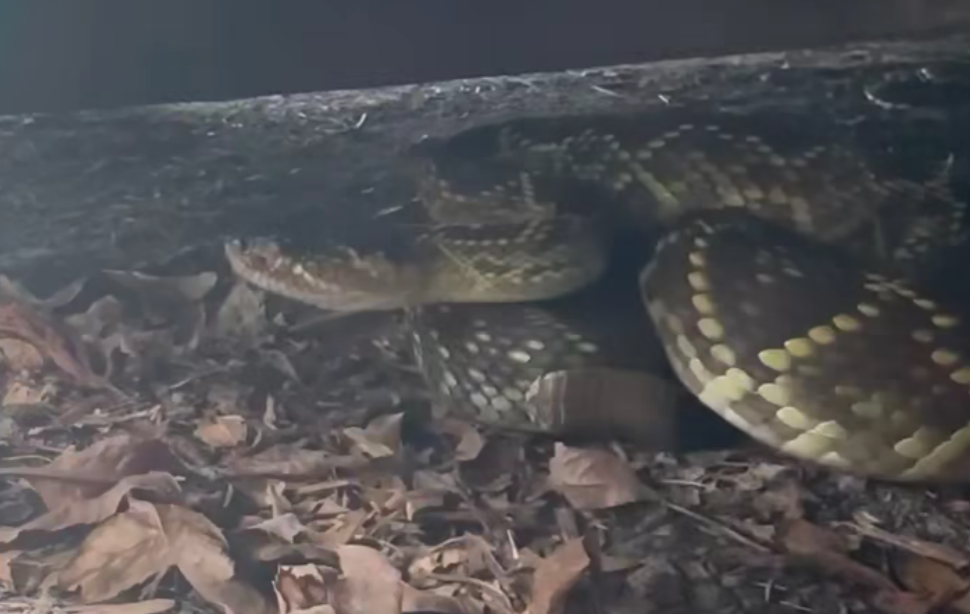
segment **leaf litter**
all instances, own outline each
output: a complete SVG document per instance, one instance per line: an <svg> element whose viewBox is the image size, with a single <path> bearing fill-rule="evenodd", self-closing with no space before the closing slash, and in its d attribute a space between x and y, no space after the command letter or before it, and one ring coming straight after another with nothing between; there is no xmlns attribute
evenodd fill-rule
<svg viewBox="0 0 970 614"><path fill-rule="evenodd" d="M569 614L573 612L862 612L904 614L970 611L970 582L965 544L970 540L969 502L960 490L887 485L808 467L754 446L678 453L644 450L620 442L559 440L486 430L434 405L405 353L398 330L383 319L314 319L305 308L241 285L214 256L189 270L107 271L77 281L43 299L17 281L0 276L0 433L0 611L150 614L183 608L232 614L329 613Z"/></svg>

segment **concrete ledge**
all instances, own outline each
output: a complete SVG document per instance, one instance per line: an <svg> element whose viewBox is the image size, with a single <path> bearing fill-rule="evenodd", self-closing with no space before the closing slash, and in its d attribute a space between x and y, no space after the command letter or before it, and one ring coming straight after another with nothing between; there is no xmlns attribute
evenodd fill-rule
<svg viewBox="0 0 970 614"><path fill-rule="evenodd" d="M112 0L76 2L22 2L10 0L0 3L0 113L50 111L182 101L211 101L273 94L384 86L494 75L563 70L681 58L757 52L857 42L902 35L912 37L940 28L965 28L970 22L970 4L963 0L497 0L456 2L452 0L330 0L323 2L247 2L236 0L173 0L135 3Z"/></svg>
<svg viewBox="0 0 970 614"><path fill-rule="evenodd" d="M219 241L224 233L263 231L274 225L292 222L310 232L324 232L340 225L369 224L376 212L408 202L409 192L394 163L397 150L425 134L444 134L483 122L531 114L602 112L657 108L670 104L697 103L717 106L770 106L830 113L837 120L876 110L863 94L863 88L891 74L912 76L918 68L966 59L970 35L915 42L870 43L814 50L661 62L590 70L477 79L368 90L274 96L219 102L174 104L51 115L10 115L0 121L0 271L49 287L96 267L125 267L170 256L187 247Z"/></svg>

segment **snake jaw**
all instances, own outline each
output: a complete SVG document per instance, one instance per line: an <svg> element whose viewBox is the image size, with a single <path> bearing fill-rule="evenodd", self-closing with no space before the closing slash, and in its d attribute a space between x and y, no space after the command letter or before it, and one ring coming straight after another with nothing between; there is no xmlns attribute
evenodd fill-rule
<svg viewBox="0 0 970 614"><path fill-rule="evenodd" d="M239 278L264 290L329 311L350 312L392 310L419 303L423 285L418 274L412 267L395 263L380 254L363 256L348 248L323 260L299 259L286 255L275 241L267 238L257 238L244 241L233 239L224 243L224 252L232 270Z"/></svg>

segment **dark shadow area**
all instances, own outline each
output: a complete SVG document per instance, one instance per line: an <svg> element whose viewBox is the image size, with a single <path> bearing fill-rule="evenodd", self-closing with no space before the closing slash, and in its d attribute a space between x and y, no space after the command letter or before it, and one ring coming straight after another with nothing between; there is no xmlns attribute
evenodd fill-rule
<svg viewBox="0 0 970 614"><path fill-rule="evenodd" d="M584 68L670 59L809 47L904 35L914 37L942 28L964 28L970 19L970 9L960 0L751 0L724 2L717 0L539 0L526 3L506 0L456 3L449 0L333 0L325 2L264 3L224 0L202 3L187 1L133 4L108 0L39 3L10 0L0 3L0 113L125 106L158 102L217 100L272 94L383 86L495 75Z"/></svg>

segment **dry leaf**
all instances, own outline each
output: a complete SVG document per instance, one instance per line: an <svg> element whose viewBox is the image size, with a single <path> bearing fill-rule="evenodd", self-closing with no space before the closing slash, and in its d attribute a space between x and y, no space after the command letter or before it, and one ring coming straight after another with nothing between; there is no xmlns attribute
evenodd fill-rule
<svg viewBox="0 0 970 614"><path fill-rule="evenodd" d="M201 301L212 290L219 278L214 272L205 272L194 275L164 277L150 275L134 271L106 270L102 273L109 279L134 292L140 300L143 308L160 316L173 324L173 341L175 345L192 349L196 347L206 323L206 313Z"/></svg>
<svg viewBox="0 0 970 614"><path fill-rule="evenodd" d="M373 458L392 456L401 448L401 423L404 413L396 413L390 415L380 416L371 421L365 429L354 427L344 429L344 434L364 453Z"/></svg>
<svg viewBox="0 0 970 614"><path fill-rule="evenodd" d="M37 388L17 381L10 383L4 396L2 404L5 407L17 405L23 406L38 405L44 404L50 397L51 390L46 387Z"/></svg>
<svg viewBox="0 0 970 614"><path fill-rule="evenodd" d="M338 518L333 526L321 535L315 537L314 542L317 544L327 548L334 549L344 545L354 537L367 518L367 513L363 510L353 510L342 515Z"/></svg>
<svg viewBox="0 0 970 614"><path fill-rule="evenodd" d="M824 572L869 586L877 590L893 592L897 590L895 584L887 577L875 570L859 563L845 555L851 548L845 538L836 533L813 524L803 519L794 519L783 524L779 531L780 541L785 550L803 560L812 563Z"/></svg>
<svg viewBox="0 0 970 614"><path fill-rule="evenodd" d="M64 500L62 504L52 508L46 513L25 524L15 527L0 527L0 543L8 543L26 531L53 531L76 525L95 524L115 514L120 504L134 488L154 491L162 498L175 499L179 492L179 485L171 475L163 473L150 473L145 475L130 476L119 481L114 487L94 498L78 500Z"/></svg>
<svg viewBox="0 0 970 614"><path fill-rule="evenodd" d="M172 600L166 599L152 599L131 603L109 604L103 604L84 606L75 606L67 607L60 609L66 614L155 614L171 610L175 607L176 603Z"/></svg>
<svg viewBox="0 0 970 614"><path fill-rule="evenodd" d="M412 612L432 612L436 614L467 614L468 610L455 598L445 595L441 595L416 589L402 582L401 584L402 594L401 611L405 613Z"/></svg>
<svg viewBox="0 0 970 614"><path fill-rule="evenodd" d="M877 592L873 599L873 604L878 610L884 614L929 614L932 610L932 604L922 596L894 589L885 589Z"/></svg>
<svg viewBox="0 0 970 614"><path fill-rule="evenodd" d="M40 372L47 362L44 356L36 346L26 341L14 338L0 338L0 353L5 364L13 371L34 372Z"/></svg>
<svg viewBox="0 0 970 614"><path fill-rule="evenodd" d="M762 513L764 517L769 518L778 515L786 519L798 519L804 515L803 502L804 494L800 485L794 482L784 482L756 495L753 502L755 509Z"/></svg>
<svg viewBox="0 0 970 614"><path fill-rule="evenodd" d="M779 532L785 550L793 554L801 554L810 555L820 552L832 552L842 554L850 552L852 547L848 540L840 534L812 523L803 519L794 519L789 522L784 523Z"/></svg>
<svg viewBox="0 0 970 614"><path fill-rule="evenodd" d="M197 302L204 298L215 285L219 277L213 272L205 272L193 275L183 276L155 276L136 271L114 270L104 270L103 274L110 279L135 292L147 303L171 302L175 303L190 302Z"/></svg>
<svg viewBox="0 0 970 614"><path fill-rule="evenodd" d="M117 329L124 322L124 308L119 300L111 296L105 296L93 302L84 313L74 314L66 318L65 322L73 328L82 338L89 342L98 342L101 338Z"/></svg>
<svg viewBox="0 0 970 614"><path fill-rule="evenodd" d="M493 435L486 440L483 446L472 459L462 462L460 466L460 473L462 480L477 490L483 492L502 492L509 486L515 475L522 472L525 459L525 452L522 438L515 436L503 436Z"/></svg>
<svg viewBox="0 0 970 614"><path fill-rule="evenodd" d="M281 566L274 582L274 590L276 594L278 611L282 614L292 614L298 612L316 611L320 608L329 609L329 612L335 612L333 608L329 603L330 597L329 585L335 582L337 575L335 570L326 570L316 565L306 564L302 565Z"/></svg>
<svg viewBox="0 0 970 614"><path fill-rule="evenodd" d="M434 420L434 427L439 432L453 436L458 439L454 452L455 459L460 462L466 462L475 459L486 445L485 439L474 425L466 421L446 417Z"/></svg>
<svg viewBox="0 0 970 614"><path fill-rule="evenodd" d="M968 599L957 599L965 596L970 588L970 582L949 566L932 559L904 554L900 554L893 558L902 559L895 565L901 583L911 592L921 595L934 609L947 605L958 612L970 612L967 608Z"/></svg>
<svg viewBox="0 0 970 614"><path fill-rule="evenodd" d="M298 477L324 476L340 468L354 469L367 466L370 461L364 457L354 456L328 456L321 452L288 445L278 445L252 456L235 458L229 464L228 470L232 475L251 477L278 477L282 479L292 479Z"/></svg>
<svg viewBox="0 0 970 614"><path fill-rule="evenodd" d="M231 614L275 614L275 608L253 587L235 577L234 563L227 553L227 543L219 528L201 514L180 506L163 505L158 507L170 544L178 570L201 596L211 603L218 604Z"/></svg>
<svg viewBox="0 0 970 614"><path fill-rule="evenodd" d="M456 539L437 546L423 555L414 559L409 566L408 571L412 581L418 582L429 576L436 574L446 573L453 574L460 571L461 575L471 576L466 567L469 559L468 547L464 539Z"/></svg>
<svg viewBox="0 0 970 614"><path fill-rule="evenodd" d="M131 357L130 344L125 337L132 332L124 321L124 307L115 297L105 296L92 303L84 313L73 314L65 318L65 323L75 330L81 339L90 347L98 349L106 372L106 377L111 377L115 371L114 354L116 350Z"/></svg>
<svg viewBox="0 0 970 614"><path fill-rule="evenodd" d="M557 441L555 448L555 456L549 461L550 481L554 488L564 496L574 508L585 510L609 508L651 498L651 493L639 480L634 471L627 462L611 452L605 450L569 447Z"/></svg>
<svg viewBox="0 0 970 614"><path fill-rule="evenodd" d="M535 570L528 614L558 614L562 611L568 593L580 578L589 565L590 560L584 546L582 538L575 538L561 545L549 556L541 560Z"/></svg>
<svg viewBox="0 0 970 614"><path fill-rule="evenodd" d="M91 532L81 545L76 556L58 576L58 585L65 590L80 590L82 599L88 603L101 601L115 597L121 592L154 576L164 573L172 564L170 547L155 505L134 499L129 502L128 510L109 519Z"/></svg>
<svg viewBox="0 0 970 614"><path fill-rule="evenodd" d="M0 303L0 338L8 338L25 342L33 346L46 360L55 365L78 384L97 389L112 389L111 385L92 370L88 360L87 350L69 327L58 322L47 315L22 303L16 302Z"/></svg>
<svg viewBox="0 0 970 614"><path fill-rule="evenodd" d="M334 590L334 599L333 606L338 614L400 614L402 610L403 591L400 572L378 551L368 547L359 545L342 545L337 550L340 558L341 576Z"/></svg>
<svg viewBox="0 0 970 614"><path fill-rule="evenodd" d="M271 614L272 609L259 592L234 577L234 564L227 554L227 544L220 530L202 515L183 507L132 500L127 511L112 518L98 527L84 540L74 560L61 572L58 583L65 590L80 590L82 598L88 603L112 598L121 592L175 566L198 593L208 601L222 606L234 614Z"/></svg>
<svg viewBox="0 0 970 614"><path fill-rule="evenodd" d="M265 293L246 283L239 281L233 287L218 310L213 327L216 335L225 338L252 340L262 334L268 324L265 317Z"/></svg>
<svg viewBox="0 0 970 614"><path fill-rule="evenodd" d="M85 277L72 282L44 299L39 298L18 282L4 275L0 275L0 298L17 301L40 309L47 312L68 304L82 291L87 281Z"/></svg>
<svg viewBox="0 0 970 614"><path fill-rule="evenodd" d="M233 447L245 441L247 434L247 425L243 416L233 415L231 416L219 416L213 421L199 425L194 432L195 436L210 446L218 448L225 447Z"/></svg>
<svg viewBox="0 0 970 614"><path fill-rule="evenodd" d="M245 531L260 531L280 538L289 543L293 543L297 536L307 531L306 528L295 514L287 513L256 524L246 528Z"/></svg>
<svg viewBox="0 0 970 614"><path fill-rule="evenodd" d="M421 556L415 557L407 569L411 582L423 587L428 580L433 586L440 582L434 578L434 574L445 574L457 577L478 577L484 573L492 573L497 566L490 544L480 536L466 534L437 545Z"/></svg>
<svg viewBox="0 0 970 614"><path fill-rule="evenodd" d="M910 535L893 533L877 526L876 522L863 513L855 513L855 523L840 523L840 525L850 528L867 538L889 545L896 549L908 552L914 555L935 560L956 569L963 569L970 565L970 559L962 552L944 544L931 542Z"/></svg>
<svg viewBox="0 0 970 614"><path fill-rule="evenodd" d="M145 474L150 472L185 473L185 469L173 454L166 443L159 439L148 439L125 434L119 434L96 442L78 453L72 446L66 449L44 469L52 473L60 474L61 479L46 479L39 475L31 475L26 478L43 500L48 509L92 498L109 489L113 482L129 476ZM77 478L76 482L65 480L63 476L73 476Z"/></svg>
<svg viewBox="0 0 970 614"><path fill-rule="evenodd" d="M21 551L13 550L9 550L4 552L0 552L0 586L4 590L10 590L13 586L13 577L11 569L11 564L21 553Z"/></svg>

